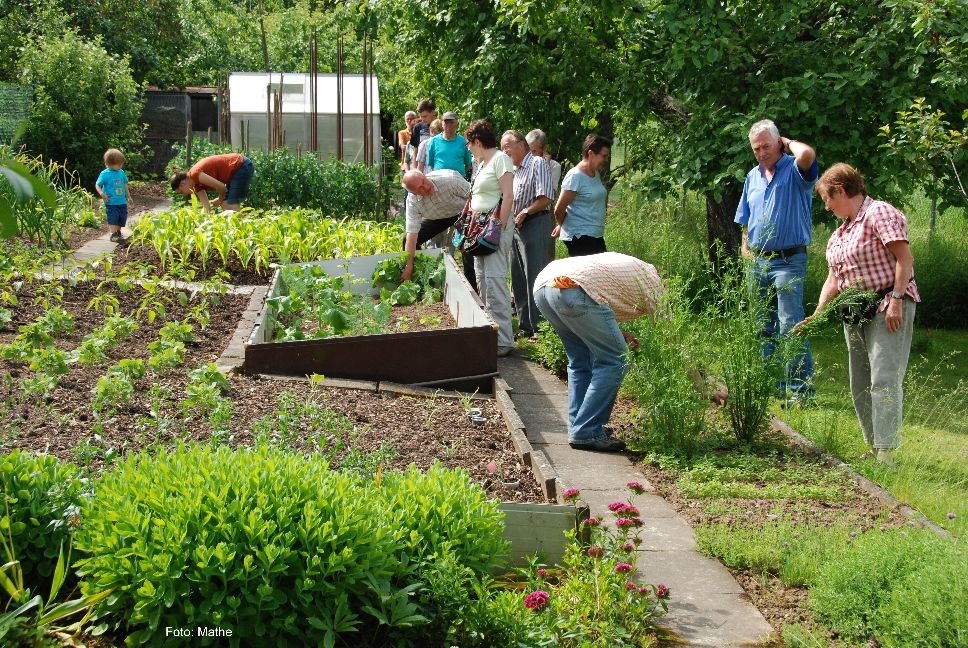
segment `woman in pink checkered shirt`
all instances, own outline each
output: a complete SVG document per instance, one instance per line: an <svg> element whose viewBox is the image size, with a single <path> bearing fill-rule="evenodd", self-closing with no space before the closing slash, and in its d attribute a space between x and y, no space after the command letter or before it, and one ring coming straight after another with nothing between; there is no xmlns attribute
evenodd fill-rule
<svg viewBox="0 0 968 648"><path fill-rule="evenodd" d="M816 188L827 209L844 221L829 238L826 251L829 272L822 289L815 315L841 291L848 287L880 292L885 295L873 319L857 324L844 324L849 356L850 385L854 404L864 438L870 448L863 456L875 456L881 462L893 464L893 450L899 446L902 415L903 381L909 357L916 303L921 301L914 280L914 260L908 242L906 219L903 213L888 203L876 200L867 195L863 177L850 165L839 163L829 168L819 179Z"/></svg>

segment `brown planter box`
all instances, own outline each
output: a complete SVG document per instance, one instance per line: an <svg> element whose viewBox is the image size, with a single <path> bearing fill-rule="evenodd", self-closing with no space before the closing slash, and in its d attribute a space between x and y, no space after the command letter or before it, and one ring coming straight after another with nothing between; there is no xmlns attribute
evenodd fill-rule
<svg viewBox="0 0 968 648"><path fill-rule="evenodd" d="M359 380L387 381L431 387L490 393L497 370L497 327L486 312L478 295L472 290L451 256L444 254L446 276L443 298L459 327L453 329L382 334L284 342L273 342L267 307L264 303L245 348L243 372L247 374L270 374L300 376L314 374ZM323 261L299 265L319 265L329 274L338 275L348 273L365 281L349 288L362 294L370 291L370 279L378 263L396 254L384 254L340 260ZM270 285L267 299L288 293L278 269ZM442 254L441 250L428 250L423 254Z"/></svg>

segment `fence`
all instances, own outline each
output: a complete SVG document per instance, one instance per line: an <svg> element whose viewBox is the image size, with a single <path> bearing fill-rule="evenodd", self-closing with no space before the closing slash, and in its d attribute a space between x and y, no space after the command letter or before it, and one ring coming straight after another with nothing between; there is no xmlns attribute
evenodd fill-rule
<svg viewBox="0 0 968 648"><path fill-rule="evenodd" d="M0 82L0 144L15 145L19 143L13 141L18 134L18 130L24 126L29 115L29 111L33 93L31 88L4 82Z"/></svg>

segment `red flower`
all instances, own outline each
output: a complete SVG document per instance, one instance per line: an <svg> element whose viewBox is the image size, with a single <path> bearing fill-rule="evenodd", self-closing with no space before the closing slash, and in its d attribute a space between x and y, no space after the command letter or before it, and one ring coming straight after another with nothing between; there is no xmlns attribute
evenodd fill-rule
<svg viewBox="0 0 968 648"><path fill-rule="evenodd" d="M524 606L529 609L534 610L540 610L546 607L550 598L550 594L546 591L542 590L537 590L527 595L524 600Z"/></svg>
<svg viewBox="0 0 968 648"><path fill-rule="evenodd" d="M598 559L602 558L604 554L603 548L599 546L590 546L586 552L588 556L593 558Z"/></svg>
<svg viewBox="0 0 968 648"><path fill-rule="evenodd" d="M578 489L570 488L565 491L563 495L563 499L567 502L571 502L577 500L580 495L580 490Z"/></svg>
<svg viewBox="0 0 968 648"><path fill-rule="evenodd" d="M635 494L643 494L645 491L645 487L640 482L636 481L631 481L627 483L627 487Z"/></svg>
<svg viewBox="0 0 968 648"><path fill-rule="evenodd" d="M601 522L599 518L593 516L586 519L585 522L586 525L595 527L599 526Z"/></svg>
<svg viewBox="0 0 968 648"><path fill-rule="evenodd" d="M659 584L656 590L656 596L660 599L665 599L669 597L670 591L668 587L663 584Z"/></svg>
<svg viewBox="0 0 968 648"><path fill-rule="evenodd" d="M545 568L540 568L536 570L536 575L541 578L545 578L546 577L548 572Z"/></svg>
<svg viewBox="0 0 968 648"><path fill-rule="evenodd" d="M633 568L633 567L630 563L620 562L614 567L614 571L618 573L626 573L630 572Z"/></svg>

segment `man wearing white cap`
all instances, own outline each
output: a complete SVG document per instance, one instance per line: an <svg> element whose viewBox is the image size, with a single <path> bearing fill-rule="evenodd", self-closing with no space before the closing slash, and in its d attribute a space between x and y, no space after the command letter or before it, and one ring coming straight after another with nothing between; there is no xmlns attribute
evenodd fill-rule
<svg viewBox="0 0 968 648"><path fill-rule="evenodd" d="M427 164L435 170L450 169L467 177L470 173L472 162L472 157L465 138L457 132L459 124L457 116L452 110L443 114L443 133L433 138L428 145L427 156Z"/></svg>

